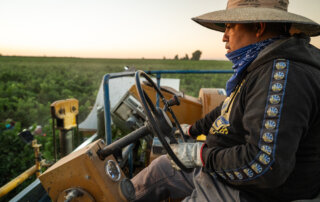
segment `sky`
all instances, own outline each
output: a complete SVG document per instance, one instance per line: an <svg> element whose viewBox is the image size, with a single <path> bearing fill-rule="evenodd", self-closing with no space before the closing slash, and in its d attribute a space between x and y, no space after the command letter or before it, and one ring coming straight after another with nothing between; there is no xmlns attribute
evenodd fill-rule
<svg viewBox="0 0 320 202"><path fill-rule="evenodd" d="M201 59L213 59L224 60L226 51L222 42L223 34L203 27L192 21L191 18L212 11L225 9L227 0L0 0L0 55L48 56L85 57L94 58L144 58L148 59L155 58L172 58L177 54L183 58L187 53L190 57L195 50L202 51ZM290 0L289 11L309 18L320 24L320 0ZM311 43L320 49L320 37L313 37Z"/></svg>

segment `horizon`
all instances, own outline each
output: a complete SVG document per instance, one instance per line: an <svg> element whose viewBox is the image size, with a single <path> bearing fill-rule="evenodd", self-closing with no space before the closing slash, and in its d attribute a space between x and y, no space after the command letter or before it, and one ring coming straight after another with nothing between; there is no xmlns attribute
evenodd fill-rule
<svg viewBox="0 0 320 202"><path fill-rule="evenodd" d="M84 59L93 59L118 60L174 60L183 61L183 59L179 58L180 59L168 58L130 58L113 58L95 57L86 57L68 56L50 56L42 55L44 56L38 55L6 55L0 54L0 58L3 57L18 57L37 58L65 58ZM227 58L223 59L203 59L201 57L199 61L229 61ZM198 61L196 60L191 60L189 57L189 61Z"/></svg>
<svg viewBox="0 0 320 202"><path fill-rule="evenodd" d="M66 2L62 0L51 1L47 0L31 0L27 2L16 0L2 1L0 9L0 25L3 29L0 34L0 55L8 56L64 57L122 59L173 59L176 54L181 58L188 54L189 58L196 49L202 51L201 60L228 60L225 56L226 51L222 39L223 34L203 27L192 21L191 18L212 11L225 9L227 0L214 1L210 0L202 0L195 2L191 0L178 0L174 1L166 0L160 2L147 0L113 2L104 0L97 0L93 3L85 0L71 0ZM320 14L317 10L320 6L320 0L309 0L308 4L300 0L291 0L289 6L289 12L301 15L320 23ZM312 44L320 49L320 36L311 38Z"/></svg>

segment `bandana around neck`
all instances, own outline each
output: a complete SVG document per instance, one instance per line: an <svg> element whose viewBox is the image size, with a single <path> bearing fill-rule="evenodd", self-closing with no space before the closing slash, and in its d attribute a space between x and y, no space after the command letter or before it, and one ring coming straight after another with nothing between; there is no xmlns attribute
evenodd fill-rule
<svg viewBox="0 0 320 202"><path fill-rule="evenodd" d="M233 92L238 84L242 78L243 74L246 69L252 62L257 56L260 52L260 51L273 42L278 38L271 38L266 40L257 43L246 46L232 52L226 54L226 56L233 64L232 68L234 69L234 73L228 81L226 85L226 89L227 95L228 97Z"/></svg>

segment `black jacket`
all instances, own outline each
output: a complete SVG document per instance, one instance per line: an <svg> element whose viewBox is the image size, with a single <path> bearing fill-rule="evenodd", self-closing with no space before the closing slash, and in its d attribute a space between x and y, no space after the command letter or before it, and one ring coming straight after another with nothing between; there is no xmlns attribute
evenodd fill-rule
<svg viewBox="0 0 320 202"><path fill-rule="evenodd" d="M309 44L310 38L305 36L296 35L289 38L278 40L264 49L247 69L241 84L237 88L221 105L192 126L189 131L191 135L202 134L207 134L206 146L202 149L202 157L205 163L205 169L213 175L217 175L224 182L239 189L243 192L247 193L258 201L289 201L304 198L314 198L320 191L320 50Z"/></svg>

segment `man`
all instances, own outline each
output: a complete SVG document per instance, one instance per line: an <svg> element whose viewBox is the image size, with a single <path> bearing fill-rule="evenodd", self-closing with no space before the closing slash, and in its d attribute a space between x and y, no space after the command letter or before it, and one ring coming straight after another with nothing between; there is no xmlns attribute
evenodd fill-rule
<svg viewBox="0 0 320 202"><path fill-rule="evenodd" d="M164 156L158 158L132 180L136 190L136 201L155 201L162 200L169 196L173 198L185 198L184 201L288 201L315 198L320 192L320 50L309 44L310 36L316 36L320 34L320 25L306 18L287 12L288 0L229 0L226 10L209 13L192 19L200 24L211 29L224 32L223 40L226 44L227 56L233 63L234 74L227 83L226 88L228 97L221 105L188 128L188 134L193 137L202 134L207 134L206 143L188 143L172 145L173 150L182 163L189 167L195 167L194 173L187 173L173 169L168 158Z"/></svg>

